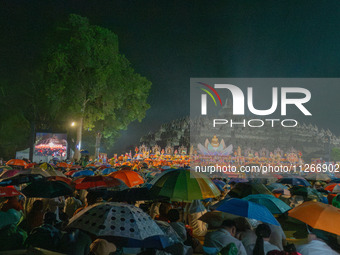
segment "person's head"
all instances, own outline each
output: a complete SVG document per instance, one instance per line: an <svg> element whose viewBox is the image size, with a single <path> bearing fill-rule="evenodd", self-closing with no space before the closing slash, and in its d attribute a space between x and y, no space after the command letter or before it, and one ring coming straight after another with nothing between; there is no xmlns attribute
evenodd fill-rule
<svg viewBox="0 0 340 255"><path fill-rule="evenodd" d="M95 204L97 201L97 196L96 194L92 192L88 192L86 196L86 203L88 206L91 205Z"/></svg>
<svg viewBox="0 0 340 255"><path fill-rule="evenodd" d="M242 217L239 217L234 220L236 225L237 231L242 232L244 232L251 229L251 225L249 223L246 218Z"/></svg>
<svg viewBox="0 0 340 255"><path fill-rule="evenodd" d="M268 241L271 234L271 230L268 224L264 224L265 223L258 225L258 226L255 231L257 237L255 245L253 252L253 255L265 255L264 250L264 241Z"/></svg>
<svg viewBox="0 0 340 255"><path fill-rule="evenodd" d="M35 200L32 206L32 209L30 210L35 211L37 212L38 211L42 211L43 209L43 201L41 200Z"/></svg>
<svg viewBox="0 0 340 255"><path fill-rule="evenodd" d="M236 224L234 220L228 219L222 222L221 228L223 228L227 230L234 238L236 234Z"/></svg>
<svg viewBox="0 0 340 255"><path fill-rule="evenodd" d="M161 203L160 207L159 208L159 213L161 217L167 217L167 215L169 211L171 208L171 204L169 203Z"/></svg>
<svg viewBox="0 0 340 255"><path fill-rule="evenodd" d="M44 220L44 224L55 225L57 221L56 218L56 214L52 212L46 212L44 215L43 222Z"/></svg>
<svg viewBox="0 0 340 255"><path fill-rule="evenodd" d="M264 239L269 239L269 238L271 234L271 230L268 224L263 223L259 225L258 226L255 231L257 237L262 237Z"/></svg>
<svg viewBox="0 0 340 255"><path fill-rule="evenodd" d="M180 214L178 210L176 209L170 209L168 212L167 217L170 222L177 222L180 218Z"/></svg>
<svg viewBox="0 0 340 255"><path fill-rule="evenodd" d="M90 254L97 255L109 255L115 252L116 252L117 248L116 247L113 243L106 241L108 240L102 239L96 239L95 242L94 240L90 246Z"/></svg>

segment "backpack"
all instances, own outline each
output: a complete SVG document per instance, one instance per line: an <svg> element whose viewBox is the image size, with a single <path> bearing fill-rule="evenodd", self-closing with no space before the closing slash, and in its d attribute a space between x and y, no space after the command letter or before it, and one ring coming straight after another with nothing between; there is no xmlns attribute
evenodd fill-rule
<svg viewBox="0 0 340 255"><path fill-rule="evenodd" d="M222 255L237 255L238 253L238 249L234 243L229 243L226 247L221 250L220 253Z"/></svg>
<svg viewBox="0 0 340 255"><path fill-rule="evenodd" d="M51 225L47 224L45 224L41 226L33 229L29 235L26 241L27 244L32 246L55 251L58 250L58 247L60 243L61 237L61 232L57 229Z"/></svg>

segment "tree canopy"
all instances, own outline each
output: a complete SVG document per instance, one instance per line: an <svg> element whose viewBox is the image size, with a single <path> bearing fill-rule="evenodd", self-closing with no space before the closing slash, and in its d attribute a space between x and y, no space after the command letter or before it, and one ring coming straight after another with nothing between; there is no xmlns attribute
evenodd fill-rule
<svg viewBox="0 0 340 255"><path fill-rule="evenodd" d="M15 97L22 102L8 121L22 121L25 125L23 134L26 138L31 123L35 123L36 129L51 129L55 127L66 129L71 121L81 122L83 129L107 140L105 144L112 144L121 130L126 129L129 124L135 120L141 121L145 116L146 111L149 107L147 100L148 94L152 83L134 71L126 57L119 52L118 45L118 39L115 33L105 28L90 24L87 18L72 14L65 23L58 25L47 39L46 48L42 50L42 58L37 68L22 84Z"/></svg>

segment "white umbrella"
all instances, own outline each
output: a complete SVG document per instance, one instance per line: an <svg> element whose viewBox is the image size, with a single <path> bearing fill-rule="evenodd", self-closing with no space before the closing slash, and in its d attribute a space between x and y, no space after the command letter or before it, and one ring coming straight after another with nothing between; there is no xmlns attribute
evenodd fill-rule
<svg viewBox="0 0 340 255"><path fill-rule="evenodd" d="M70 219L68 227L81 229L97 236L109 236L131 238L137 240L143 240L149 237L164 235L164 233L151 217L140 209L134 206L126 204L114 202L100 203L88 207L83 210Z"/></svg>

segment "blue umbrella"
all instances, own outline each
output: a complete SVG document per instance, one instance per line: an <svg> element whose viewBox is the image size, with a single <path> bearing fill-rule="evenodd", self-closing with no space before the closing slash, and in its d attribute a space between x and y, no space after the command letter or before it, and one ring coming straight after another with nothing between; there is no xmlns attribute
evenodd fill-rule
<svg viewBox="0 0 340 255"><path fill-rule="evenodd" d="M246 200L235 198L228 198L230 199L226 199L222 200L213 206L213 209L219 211L232 214L257 220L267 223L275 225L280 225L273 215L272 214L265 206L254 203Z"/></svg>
<svg viewBox="0 0 340 255"><path fill-rule="evenodd" d="M311 184L305 179L301 177L284 177L286 178L282 178L276 182L278 183L285 184L289 184L295 186L311 186Z"/></svg>
<svg viewBox="0 0 340 255"><path fill-rule="evenodd" d="M83 154L88 154L90 153L86 150L81 150L80 153Z"/></svg>
<svg viewBox="0 0 340 255"><path fill-rule="evenodd" d="M105 168L107 169L103 169L101 172L102 175L106 175L111 173L114 172L119 171L117 169L111 168Z"/></svg>
<svg viewBox="0 0 340 255"><path fill-rule="evenodd" d="M82 171L78 171L72 174L72 177L87 176L93 176L94 174L94 172L90 170L80 170Z"/></svg>
<svg viewBox="0 0 340 255"><path fill-rule="evenodd" d="M281 200L271 195L265 194L253 194L255 195L250 195L242 199L249 201L265 206L272 214L282 214L290 210L292 208L289 206Z"/></svg>
<svg viewBox="0 0 340 255"><path fill-rule="evenodd" d="M233 182L238 183L243 183L250 182L246 179L242 178L231 178L229 182L229 184Z"/></svg>
<svg viewBox="0 0 340 255"><path fill-rule="evenodd" d="M222 192L224 191L224 187L226 184L226 183L222 181L217 179L214 179L212 180L219 190Z"/></svg>

